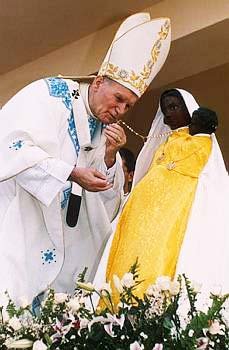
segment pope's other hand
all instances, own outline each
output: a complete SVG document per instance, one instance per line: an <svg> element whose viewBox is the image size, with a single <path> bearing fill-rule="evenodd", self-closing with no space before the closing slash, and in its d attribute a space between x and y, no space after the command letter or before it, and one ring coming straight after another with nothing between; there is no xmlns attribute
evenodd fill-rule
<svg viewBox="0 0 229 350"><path fill-rule="evenodd" d="M107 180L106 176L101 173L97 170L93 168L87 168L75 167L72 171L69 178L71 181L75 182L88 191L94 192L103 191L110 189L113 185L107 181Z"/></svg>

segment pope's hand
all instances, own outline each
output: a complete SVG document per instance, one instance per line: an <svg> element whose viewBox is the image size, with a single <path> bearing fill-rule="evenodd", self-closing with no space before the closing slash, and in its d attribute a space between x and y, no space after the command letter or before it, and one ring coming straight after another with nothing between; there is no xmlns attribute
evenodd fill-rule
<svg viewBox="0 0 229 350"><path fill-rule="evenodd" d="M104 133L106 137L106 144L105 157L104 159L106 164L108 168L112 166L115 162L116 157L116 153L120 150L120 148L124 146L126 142L126 135L124 129L117 123L113 123L115 124L110 124L105 128Z"/></svg>
<svg viewBox="0 0 229 350"><path fill-rule="evenodd" d="M71 173L69 179L74 182L75 182L85 189L92 192L104 191L110 189L113 185L107 181L107 177L95 169L93 168L85 168L75 167Z"/></svg>

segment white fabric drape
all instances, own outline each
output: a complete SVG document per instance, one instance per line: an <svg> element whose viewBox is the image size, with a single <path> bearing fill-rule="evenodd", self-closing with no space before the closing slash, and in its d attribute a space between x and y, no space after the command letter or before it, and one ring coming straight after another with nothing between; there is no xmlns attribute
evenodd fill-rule
<svg viewBox="0 0 229 350"><path fill-rule="evenodd" d="M80 146L79 157L68 131L70 111L63 102L63 97L50 95L46 82L42 79L29 85L16 94L4 107L1 111L0 146L0 235L1 239L0 250L0 304L2 295L7 289L11 298L16 302L24 295L30 303L35 296L46 290L50 286L55 287L57 292L73 292L75 285L75 278L87 265L89 278L93 278L105 245L112 231L110 222L118 211L123 183L123 174L121 164L117 157L113 182L113 187L104 193L83 191L79 220L77 226L73 228L68 227L65 220L66 208L61 210L61 202L62 192L65 188L67 179L73 167L83 165L101 170L104 168L105 136L98 127L91 141L88 120L88 114L81 97L72 101L73 104L79 106L78 113L74 115ZM79 83L68 81L69 95L79 88ZM60 188L57 194L57 179L60 183ZM91 151L86 150L86 146L91 146Z"/></svg>

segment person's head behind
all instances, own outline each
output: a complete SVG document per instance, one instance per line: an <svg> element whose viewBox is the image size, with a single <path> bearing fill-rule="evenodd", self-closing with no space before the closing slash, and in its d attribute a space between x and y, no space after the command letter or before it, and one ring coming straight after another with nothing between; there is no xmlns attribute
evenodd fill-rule
<svg viewBox="0 0 229 350"><path fill-rule="evenodd" d="M124 188L124 193L126 193L130 192L131 186L133 179L135 167L136 160L134 155L133 152L128 149L123 147L124 148L121 148L119 152L122 159L122 165L125 179Z"/></svg>
<svg viewBox="0 0 229 350"><path fill-rule="evenodd" d="M97 76L92 83L89 88L89 105L93 114L103 123L106 124L114 123L121 119L123 114L125 114L135 103L138 99L138 96L133 92L127 88L115 81L114 81L107 77Z"/></svg>
<svg viewBox="0 0 229 350"><path fill-rule="evenodd" d="M189 131L190 135L194 135L200 133L210 134L214 133L218 126L218 118L216 112L210 109L203 107L199 108L193 112L191 122L189 126Z"/></svg>
<svg viewBox="0 0 229 350"><path fill-rule="evenodd" d="M163 92L160 98L160 105L162 112L164 115L164 123L168 125L172 130L174 130L178 128L187 126L189 125L191 121L191 117L189 113L184 100L181 94L178 90L174 89L170 89Z"/></svg>

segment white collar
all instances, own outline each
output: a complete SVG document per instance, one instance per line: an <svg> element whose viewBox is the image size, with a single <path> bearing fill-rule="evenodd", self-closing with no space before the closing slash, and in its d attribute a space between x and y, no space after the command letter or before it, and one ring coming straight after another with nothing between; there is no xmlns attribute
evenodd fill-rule
<svg viewBox="0 0 229 350"><path fill-rule="evenodd" d="M211 135L206 133L199 133L192 136L204 136L211 137Z"/></svg>
<svg viewBox="0 0 229 350"><path fill-rule="evenodd" d="M80 82L79 87L80 92L86 108L86 110L88 114L88 116L90 116L98 120L99 119L95 117L92 112L89 105L89 86L91 86L87 83Z"/></svg>

